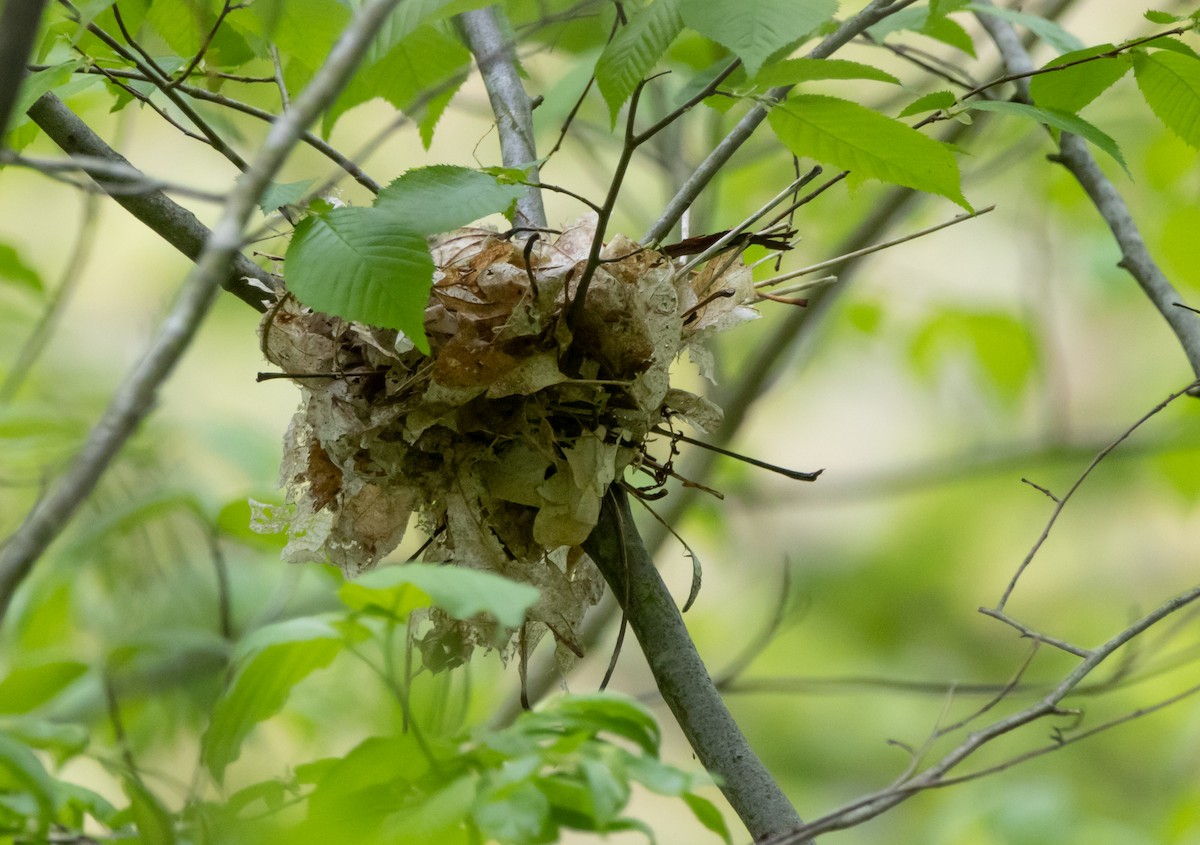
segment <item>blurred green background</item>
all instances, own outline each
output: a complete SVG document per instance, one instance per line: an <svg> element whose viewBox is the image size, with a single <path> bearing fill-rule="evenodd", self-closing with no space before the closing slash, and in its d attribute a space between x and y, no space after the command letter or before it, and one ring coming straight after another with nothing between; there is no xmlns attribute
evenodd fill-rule
<svg viewBox="0 0 1200 845"><path fill-rule="evenodd" d="M996 212L864 260L752 409L732 448L789 467L826 470L817 484L799 484L723 459L705 480L726 498L699 497L675 527L704 563L704 587L687 622L716 676L767 628L786 589L786 619L774 638L731 683L727 702L806 819L889 784L938 725L960 718L989 700L970 686L1005 684L1028 652L1014 631L975 611L995 602L1050 515L1052 503L1022 477L1062 495L1099 449L1191 376L1170 331L1117 263L1119 255L1100 219L1067 174L1044 159L1053 147L1044 133L1006 120L984 121L962 157L967 198ZM0 637L0 669L60 659L110 666L119 686L129 745L168 804L181 803L198 781L197 746L224 664L210 532L229 571L235 631L335 606L336 571L280 564L277 543L245 531L245 497L274 498L281 439L298 397L287 381L254 382L262 361L251 309L225 296L162 395L159 408L25 586ZM0 240L44 287L0 284L0 379L24 379L0 404L0 533L10 533L50 479L60 472L147 341L189 266L118 207L22 169L0 171ZM989 778L919 796L879 819L829 841L990 845L1200 843L1200 707L1191 700ZM1100 466L1068 507L1008 605L1010 613L1037 630L1090 647L1196 581L1200 519L1200 404L1182 399L1152 420ZM1190 304L1200 305L1200 173L1195 152L1160 128L1126 79L1084 113L1121 143L1131 172L1103 163L1127 197L1152 249ZM228 777L232 789L398 727L400 715L387 689L346 655L300 684L285 711L256 729ZM1121 663L1120 684L1070 699L1087 726L1154 704L1196 684L1200 642L1194 613L1186 612L1147 635ZM110 116L105 97L92 92L72 104L142 170L220 192L232 178L227 162L136 107ZM412 128L397 133L362 163L381 183L423 163L498 164L485 93L474 78L454 99L427 152ZM672 191L734 117L700 108L637 162L610 232L641 236ZM693 213L692 233L731 227L792 179L792 160L766 132L741 151ZM561 25L538 31L525 58L544 150L587 78L582 60L596 44ZM517 670L492 656L415 686L417 712L459 724L485 721L517 698ZM600 200L618 151L603 103L593 95L542 179ZM62 775L106 794L120 792L102 762L116 753L98 674L88 674L47 707L51 717L90 726L92 755L72 759ZM852 193L840 185L795 216L803 240L783 269L824 260L888 191L873 182ZM1148 32L1138 3L1084 0L1063 21L1089 44ZM722 387L737 384L789 307L766 302L761 320L726 334L716 352ZM629 639L611 688L642 698L659 714L672 763L698 768ZM83 262L46 348L28 373L11 370L84 238ZM633 806L669 845L710 840L676 803L639 793ZM376 101L348 113L330 140L350 152L395 114ZM965 772L1046 743L1069 717L1024 728L965 767ZM614 624L564 682L573 692L594 690L611 655ZM1061 678L1074 661L1042 649L1011 706ZM955 216L949 202L923 198L886 235L899 235ZM665 580L683 600L692 563L670 539L658 554ZM279 181L325 175L327 163L301 148ZM664 109L688 82L681 71L653 89L648 109ZM546 194L551 226L572 221L583 209L568 197ZM865 46L844 55L881 64L915 83L921 75ZM249 150L262 125L225 116L223 126ZM672 50L677 69L707 64L706 57L685 40ZM827 91L866 100L862 83L830 83ZM367 195L350 183L341 198L365 204ZM269 255L284 248L278 238L259 245ZM28 152L54 153L43 139ZM679 377L701 384L682 362ZM210 222L214 207L192 204Z"/></svg>

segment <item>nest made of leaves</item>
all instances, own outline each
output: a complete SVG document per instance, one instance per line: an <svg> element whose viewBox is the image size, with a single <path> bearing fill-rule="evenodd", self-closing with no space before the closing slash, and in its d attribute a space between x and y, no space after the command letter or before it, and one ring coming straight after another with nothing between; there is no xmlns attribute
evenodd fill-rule
<svg viewBox="0 0 1200 845"><path fill-rule="evenodd" d="M491 571L539 587L542 597L529 613L535 638L549 628L560 646L579 653L573 631L587 608L602 596L603 579L579 547L596 525L605 491L628 468L649 461L644 447L653 430L676 416L707 432L720 424L720 410L702 397L670 387L670 364L686 349L706 373L705 335L755 317L751 273L741 260L721 257L681 276L671 258L618 235L605 246L577 316L568 327L567 315L597 231L593 215L564 230L554 241L515 242L488 231L464 228L432 239L431 247L437 271L423 321L432 354L425 356L403 334L312 311L288 296L264 317L260 331L264 355L300 385L302 400L286 434L281 480L289 507L281 511L259 506L255 526L262 531L288 531L284 560L333 562L352 576L374 566L400 544L414 514L431 539L423 558ZM466 643L493 640L459 630L455 635Z"/></svg>

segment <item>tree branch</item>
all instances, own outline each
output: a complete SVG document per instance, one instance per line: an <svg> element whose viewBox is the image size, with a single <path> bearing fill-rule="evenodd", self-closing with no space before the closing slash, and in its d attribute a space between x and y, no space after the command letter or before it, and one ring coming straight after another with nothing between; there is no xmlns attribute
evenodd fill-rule
<svg viewBox="0 0 1200 845"><path fill-rule="evenodd" d="M507 23L500 8L491 6L486 8L462 13L458 21L467 44L479 67L494 115L501 144L502 161L506 167L526 167L537 160L530 99L521 82L511 41L506 36ZM518 200L514 223L516 227L545 228L546 219L540 191L530 186ZM529 181L539 181L538 167L528 168Z"/></svg>
<svg viewBox="0 0 1200 845"><path fill-rule="evenodd" d="M46 0L8 0L0 13L0 147L7 132L12 110L15 105L20 88L25 75L24 71L46 2Z"/></svg>
<svg viewBox="0 0 1200 845"><path fill-rule="evenodd" d="M599 522L583 547L597 565L624 609L661 693L703 766L721 780L720 788L755 840L778 834L802 824L794 808L748 743L725 706L693 644L674 601L658 573L634 523L625 490L614 484L606 497Z"/></svg>
<svg viewBox="0 0 1200 845"><path fill-rule="evenodd" d="M242 246L243 230L258 201L303 131L345 86L376 31L398 0L371 0L360 9L332 49L326 61L291 107L275 122L254 161L239 178L182 291L148 350L126 379L69 468L0 549L0 621L14 593L40 555L63 528L93 488L108 465L155 405L158 390L186 349L215 298L221 281L227 277L229 265Z"/></svg>
<svg viewBox="0 0 1200 845"><path fill-rule="evenodd" d="M1059 154L1052 159L1066 168L1081 185L1110 229L1122 253L1118 265L1133 277L1175 333L1195 374L1200 378L1200 320L1173 305L1183 298L1153 259L1125 201L1113 183L1103 172L1082 139L1065 132L1059 138ZM1021 101L1030 103L1028 77L1034 70L1031 58L1009 21L984 13L977 13L978 18L993 40L1012 75ZM1189 395L1200 396L1200 391L1193 387ZM990 5L990 0L981 0L981 5Z"/></svg>
<svg viewBox="0 0 1200 845"><path fill-rule="evenodd" d="M115 175L95 176L95 182L119 204L190 259L197 260L212 234L191 212L159 191L144 193L123 193L120 187L147 179L122 156L110 147L82 120L51 92L39 98L29 110L28 115L57 145L70 155L106 160L130 172L130 177L122 179ZM221 286L260 311L265 311L264 299L282 286L276 279L240 252L231 255L231 266L221 280Z"/></svg>
<svg viewBox="0 0 1200 845"><path fill-rule="evenodd" d="M670 232L688 208L733 155L750 137L767 116L770 106L782 100L793 86L772 87L763 97L763 103L756 104L715 148L686 181L670 201L659 218L641 240L646 244L661 242ZM874 24L912 4L916 0L873 0L860 13L849 19L806 54L807 58L823 59L829 57L848 42Z"/></svg>

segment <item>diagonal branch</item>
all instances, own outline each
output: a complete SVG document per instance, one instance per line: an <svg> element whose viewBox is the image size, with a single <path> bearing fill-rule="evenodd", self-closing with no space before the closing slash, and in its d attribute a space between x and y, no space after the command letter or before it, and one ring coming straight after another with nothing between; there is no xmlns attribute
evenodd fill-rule
<svg viewBox="0 0 1200 845"><path fill-rule="evenodd" d="M112 196L114 200L190 259L197 260L212 233L188 210L159 191L144 193L125 193L121 187L147 180L126 159L110 147L82 120L53 94L48 93L35 102L28 112L31 119L61 148L70 155L105 160L131 172L127 178L117 178L114 174L93 176L98 185ZM265 310L264 299L281 286L276 279L239 252L230 257L230 265L220 282L221 286L261 311Z"/></svg>
<svg viewBox="0 0 1200 845"><path fill-rule="evenodd" d="M1082 139L1065 132L1059 138L1059 154L1052 159L1064 166L1079 182L1110 229L1122 253L1118 265L1132 276L1175 333L1195 374L1200 377L1200 319L1174 306L1182 297L1152 257L1125 201L1114 184L1103 172ZM1021 102L1030 102L1027 77L1034 69L1030 56L1010 22L982 12L977 16L997 47L1015 81ZM990 5L990 0L981 0L981 5ZM1190 395L1200 395L1194 388Z"/></svg>
<svg viewBox="0 0 1200 845"><path fill-rule="evenodd" d="M506 167L528 166L537 160L530 99L522 84L517 68L517 62L513 46L505 31L508 27L501 8L489 7L460 14L458 21L468 46L479 67L496 121L501 144L502 161ZM517 210L514 221L516 227L543 228L547 223L540 193L537 188L529 187L517 202ZM528 168L528 179L536 183L539 178L538 166Z"/></svg>
<svg viewBox="0 0 1200 845"><path fill-rule="evenodd" d="M398 0L370 0L360 9L332 49L326 61L291 107L276 121L252 164L239 178L182 291L145 355L129 374L69 468L0 549L0 620L17 589L51 541L58 535L94 487L106 468L155 405L158 390L190 343L228 273L229 264L242 246L243 232L257 202L304 130L346 85L372 37Z"/></svg>

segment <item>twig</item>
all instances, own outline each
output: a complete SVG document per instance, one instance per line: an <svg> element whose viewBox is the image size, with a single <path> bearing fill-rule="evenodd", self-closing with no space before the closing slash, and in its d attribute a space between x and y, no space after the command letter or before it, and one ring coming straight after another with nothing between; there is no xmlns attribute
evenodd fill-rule
<svg viewBox="0 0 1200 845"><path fill-rule="evenodd" d="M739 148L744 144L767 116L769 105L782 100L793 86L780 86L768 90L761 103L755 105L716 147L678 190L659 218L642 239L642 243L656 243L662 241L676 224L684 212ZM863 11L846 21L805 55L809 58L827 58L851 40L876 23L912 4L916 0L872 0Z"/></svg>
<svg viewBox="0 0 1200 845"><path fill-rule="evenodd" d="M185 82L202 61L219 29L230 12L235 8L229 0L224 0L222 7L213 25L207 33L196 53L184 68L180 71L178 76L168 82L166 88L175 88ZM117 11L117 6L113 5L115 15Z"/></svg>
<svg viewBox="0 0 1200 845"><path fill-rule="evenodd" d="M1059 138L1059 154L1052 159L1063 165L1079 182L1110 229L1122 253L1118 266L1126 270L1137 282L1174 331L1195 374L1200 377L1200 322L1190 318L1172 305L1181 297L1151 255L1125 201L1112 182L1102 171L1083 140L1065 131ZM1029 88L1027 78L1034 70L1030 56L1009 22L984 13L977 13L978 18L995 43L1016 83L1020 99L1029 103ZM980 0L980 5L989 5L991 0Z"/></svg>
<svg viewBox="0 0 1200 845"><path fill-rule="evenodd" d="M994 618L1015 629L1021 633L1022 637L1051 646L1065 652L1085 659L1091 656L1092 652L1090 650L1075 646L1065 641L1043 634L1032 629L1000 610L991 608L981 607L979 612L990 617Z"/></svg>
<svg viewBox="0 0 1200 845"><path fill-rule="evenodd" d="M527 167L530 181L538 181L537 155L533 129L530 99L521 82L512 45L506 37L501 26L503 11L495 5L463 13L457 17L470 50L476 59L488 94L501 142L502 162L509 167ZM547 224L539 190L531 187L518 200L514 224L519 227L541 228Z"/></svg>
<svg viewBox="0 0 1200 845"><path fill-rule="evenodd" d="M1042 532L1020 565L1007 586L995 608L997 612L1003 611L1020 578L1047 539L1059 516L1071 498L1101 461L1137 430L1141 426L1181 396L1194 393L1200 386L1200 379L1170 395L1145 414L1097 454L1067 492L1060 499L1056 499L1056 505Z"/></svg>
<svg viewBox="0 0 1200 845"><path fill-rule="evenodd" d="M12 110L15 106L22 81L25 75L23 70L31 50L47 0L25 0L21 2L5 2L0 17L0 148L7 132Z"/></svg>
<svg viewBox="0 0 1200 845"><path fill-rule="evenodd" d="M90 492L114 457L155 405L158 389L187 347L216 296L221 281L227 278L229 265L239 253L244 228L258 201L303 131L345 86L376 30L399 0L371 0L363 5L332 48L327 59L289 111L283 113L271 129L253 163L236 182L220 218L204 245L181 293L146 354L131 371L75 459L0 550L0 619L5 613L16 590L43 551L60 532Z"/></svg>
<svg viewBox="0 0 1200 845"><path fill-rule="evenodd" d="M197 260L212 233L189 211L160 192L127 195L120 192L122 181L107 180L97 183L118 203L190 259ZM53 94L49 93L40 98L29 110L29 116L59 147L69 154L110 161L142 179L146 178L123 157L109 146ZM265 311L264 300L281 287L279 281L242 254L238 253L232 257L230 268L221 282L223 287L260 311ZM110 185L118 190L109 191Z"/></svg>
<svg viewBox="0 0 1200 845"><path fill-rule="evenodd" d="M68 159L52 159L27 157L0 150L0 164L24 167L36 170L50 178L61 178L59 174L74 171L82 171L99 183L107 183L105 191L111 194L119 189L125 195L142 193L169 192L204 201L218 203L224 202L225 196L147 176L135 168L103 157L76 155ZM70 184L87 189L86 185L65 179Z"/></svg>

